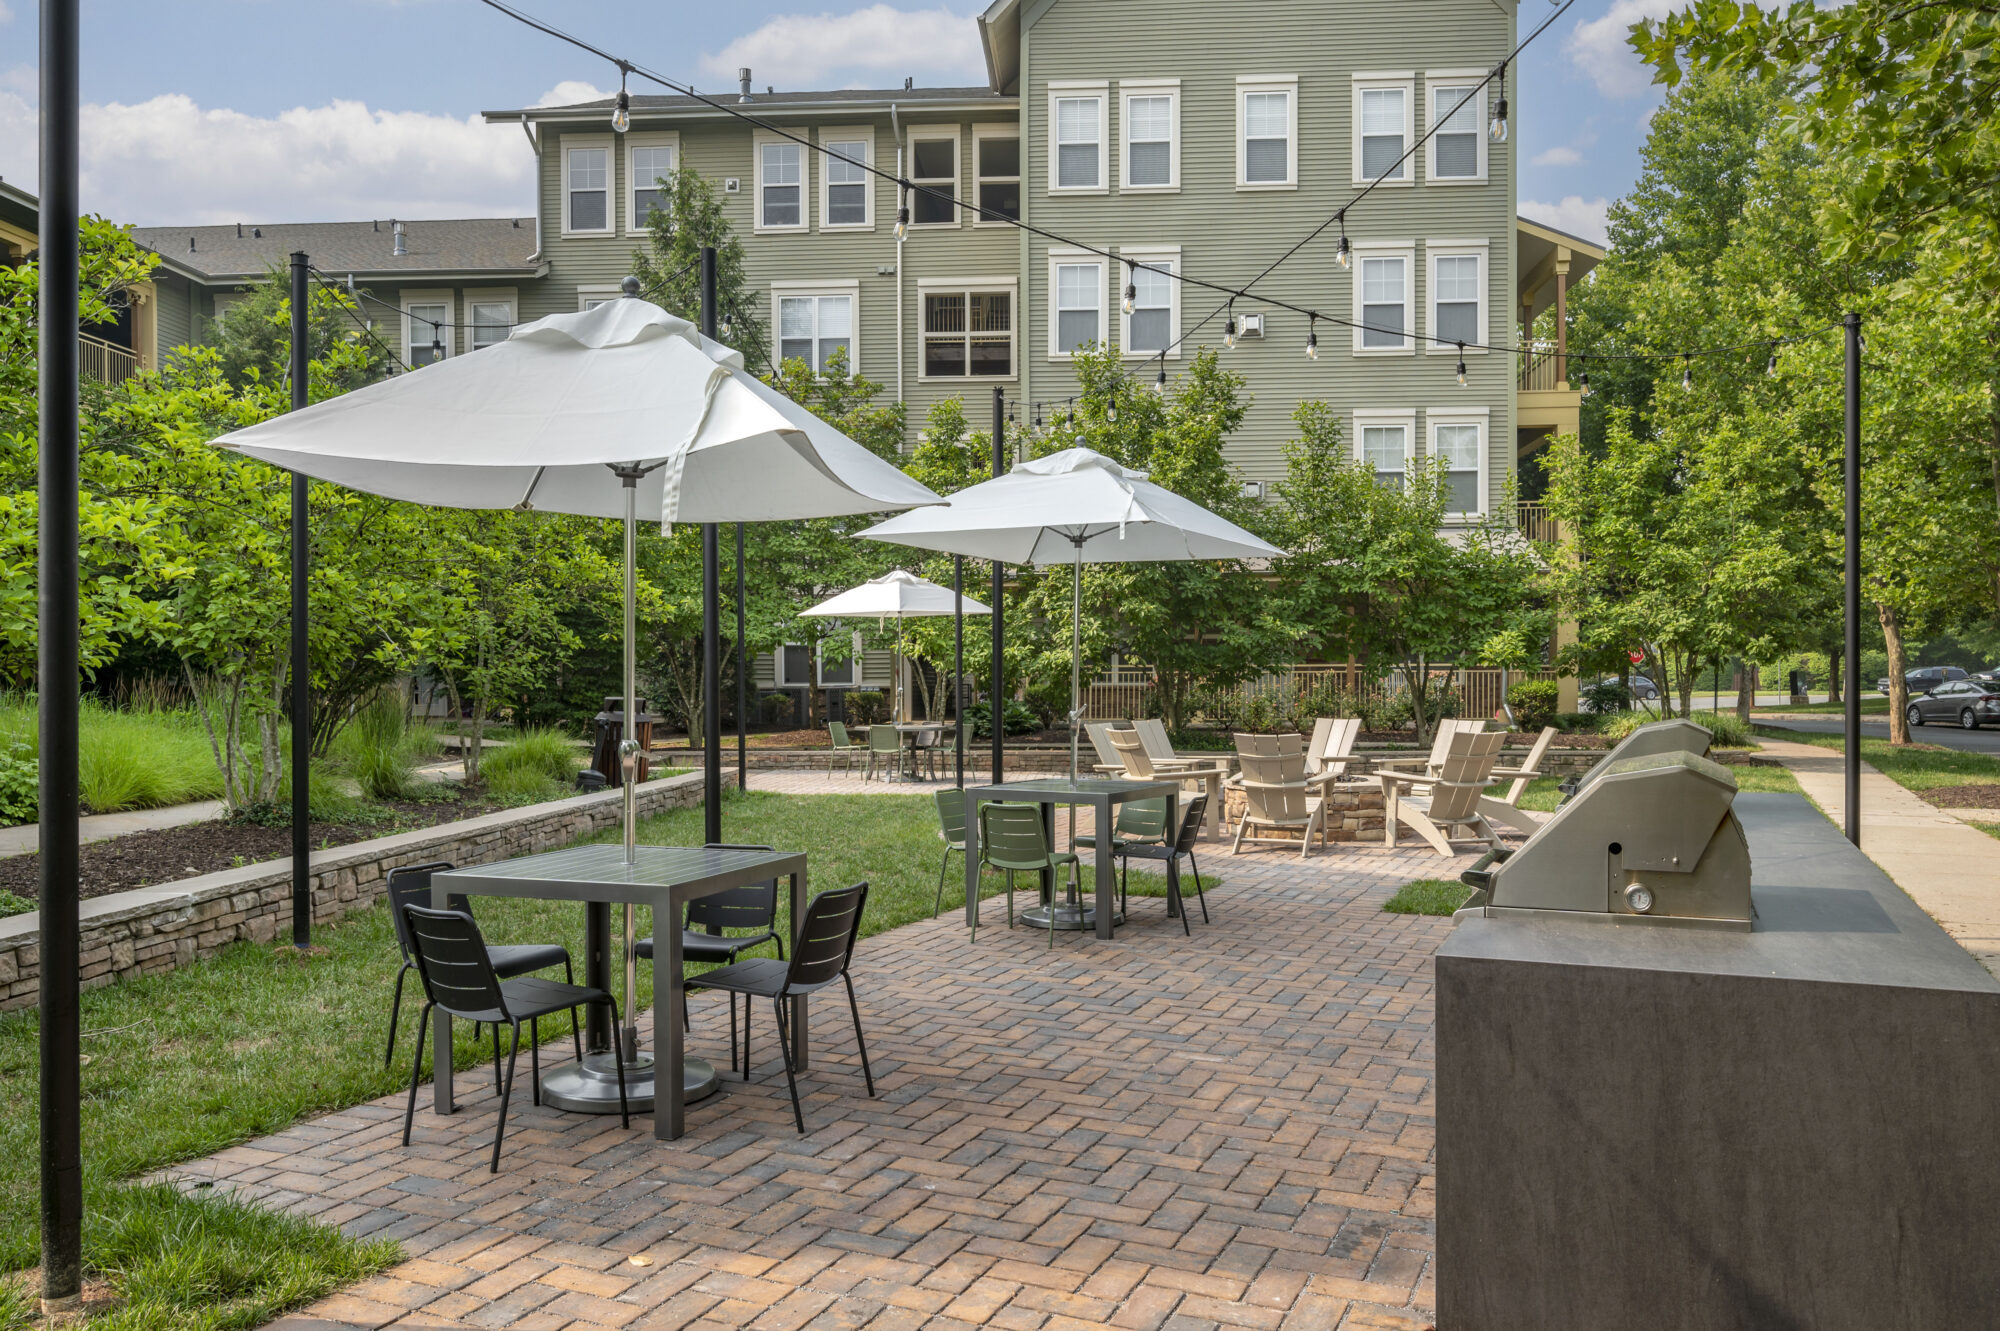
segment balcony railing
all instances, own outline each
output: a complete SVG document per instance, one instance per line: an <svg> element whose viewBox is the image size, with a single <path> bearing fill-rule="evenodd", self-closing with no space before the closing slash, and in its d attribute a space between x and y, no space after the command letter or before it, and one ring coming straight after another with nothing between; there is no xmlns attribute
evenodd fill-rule
<svg viewBox="0 0 2000 1331"><path fill-rule="evenodd" d="M1556 391L1563 387L1563 380L1559 372L1562 368L1561 360L1553 349L1534 351L1523 359L1520 375L1519 386L1521 391L1532 392Z"/></svg>
<svg viewBox="0 0 2000 1331"><path fill-rule="evenodd" d="M1553 543L1559 540L1558 525L1546 504L1539 502L1519 502L1517 506L1517 527L1524 536L1531 541Z"/></svg>
<svg viewBox="0 0 2000 1331"><path fill-rule="evenodd" d="M139 372L140 366L137 353L88 334L79 334L80 370L83 375L108 385L120 385Z"/></svg>

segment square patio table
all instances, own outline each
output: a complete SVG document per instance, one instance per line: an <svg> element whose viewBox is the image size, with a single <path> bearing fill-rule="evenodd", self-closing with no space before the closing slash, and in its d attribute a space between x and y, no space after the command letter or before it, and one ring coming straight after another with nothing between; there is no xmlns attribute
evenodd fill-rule
<svg viewBox="0 0 2000 1331"><path fill-rule="evenodd" d="M636 864L626 865L622 844L577 846L492 864L434 874L433 906L445 910L450 894L578 901L585 904L587 935L584 984L612 991L610 905L617 902L652 907L654 955L653 1044L655 1052L655 1137L674 1140L685 1133L684 1038L682 1015L682 916L689 900L789 875L790 925L795 933L806 906L807 860L804 853L695 847L638 846ZM441 1115L454 1112L451 1018L440 1011L434 1017L434 1111ZM807 1000L797 996L790 1011L795 1067L806 1070ZM619 1032L609 1030L604 1009L591 1009L589 1053L608 1053Z"/></svg>
<svg viewBox="0 0 2000 1331"><path fill-rule="evenodd" d="M977 806L986 802L1024 802L1040 804L1045 835L1053 849L1053 817L1055 805L1085 805L1093 808L1095 819L1095 934L1103 940L1114 937L1115 877L1109 843L1116 804L1165 797L1169 840L1178 828L1179 781L1172 780L1151 781L1111 778L1079 778L1073 782L1065 776L967 788L966 843L966 922L975 928L978 922L980 867ZM1041 874L1050 911L1058 908L1054 873L1046 870Z"/></svg>

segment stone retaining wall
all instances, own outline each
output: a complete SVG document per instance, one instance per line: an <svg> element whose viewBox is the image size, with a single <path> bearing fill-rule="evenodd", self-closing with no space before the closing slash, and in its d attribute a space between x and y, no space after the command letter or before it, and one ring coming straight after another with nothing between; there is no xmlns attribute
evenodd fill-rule
<svg viewBox="0 0 2000 1331"><path fill-rule="evenodd" d="M291 861L286 858L90 899L81 902L81 968L83 988L101 987L116 980L175 969L210 956L236 941L270 942L289 935L291 926ZM312 857L314 924L325 924L371 905L383 892L388 872L403 865L443 859L459 865L482 864L559 847L620 822L623 796L609 791L495 813L317 852ZM0 920L0 1012L31 1006L37 1001L39 985L39 913L33 912ZM702 775L698 771L655 780L639 787L638 806L642 815L701 803ZM725 770L722 780L733 785L734 770Z"/></svg>
<svg viewBox="0 0 2000 1331"><path fill-rule="evenodd" d="M780 749L751 747L747 751L747 766L752 770L781 770L846 771L847 762L835 759L829 749ZM1010 776L1067 772L1069 757L1067 746L1009 746L1004 753L1005 770ZM1609 751L1604 749L1550 749L1543 763L1544 774L1562 777L1587 771ZM704 764L701 751L654 750L658 760L698 769ZM987 772L991 751L983 742L966 750L967 774ZM1412 746L1394 749L1365 746L1358 750L1360 756L1418 757L1423 752ZM725 739L722 753L724 773L733 773L737 764L733 739ZM943 749L938 756L939 772L949 773L954 751ZM1502 763L1517 761L1525 754L1525 746L1520 750L1502 749ZM867 756L864 748L856 753L852 770L865 771ZM1086 746L1079 761L1086 766L1095 765L1094 753ZM1224 751L1215 751L1216 759L1233 756Z"/></svg>

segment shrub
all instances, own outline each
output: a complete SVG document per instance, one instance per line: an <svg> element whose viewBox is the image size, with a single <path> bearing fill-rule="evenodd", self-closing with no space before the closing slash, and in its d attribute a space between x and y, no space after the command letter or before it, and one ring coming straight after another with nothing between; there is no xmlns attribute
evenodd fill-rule
<svg viewBox="0 0 2000 1331"><path fill-rule="evenodd" d="M882 692L869 690L854 690L846 692L843 707L847 725L853 728L862 728L888 720L888 704Z"/></svg>
<svg viewBox="0 0 2000 1331"><path fill-rule="evenodd" d="M572 791L580 765L578 748L566 734L556 728L530 728L522 730L514 740L481 757L481 770L488 794L509 803L522 803L557 798Z"/></svg>
<svg viewBox="0 0 2000 1331"><path fill-rule="evenodd" d="M1601 714L1623 712L1631 707L1632 697L1628 686L1615 679L1608 679L1582 687L1578 693L1586 711Z"/></svg>
<svg viewBox="0 0 2000 1331"><path fill-rule="evenodd" d="M4 890L0 890L0 918L24 914L34 910L38 907L35 901Z"/></svg>
<svg viewBox="0 0 2000 1331"><path fill-rule="evenodd" d="M1517 724L1525 731L1540 731L1543 727L1553 724L1560 698L1560 686L1556 681L1524 680L1510 684L1507 699Z"/></svg>
<svg viewBox="0 0 2000 1331"><path fill-rule="evenodd" d="M1721 713L1710 711L1696 711L1688 718L1712 732L1714 746L1725 748L1740 748L1755 747L1753 731L1732 713ZM1621 739L1653 718L1642 712L1629 712L1608 718L1603 725L1603 733L1615 739Z"/></svg>
<svg viewBox="0 0 2000 1331"><path fill-rule="evenodd" d="M1009 700L1002 712L1006 735L1032 734L1042 728L1039 719L1031 708L1017 700ZM990 704L980 703L966 707L965 716L969 738L990 738L992 732Z"/></svg>
<svg viewBox="0 0 2000 1331"><path fill-rule="evenodd" d="M38 762L27 743L16 741L0 754L0 824L18 825L36 822L38 815Z"/></svg>
<svg viewBox="0 0 2000 1331"><path fill-rule="evenodd" d="M1572 734L1600 733L1608 716L1584 712L1556 713L1554 723L1561 732Z"/></svg>
<svg viewBox="0 0 2000 1331"><path fill-rule="evenodd" d="M1462 714L1462 700L1456 688L1448 686L1430 696L1427 702L1427 714L1432 719L1459 718Z"/></svg>
<svg viewBox="0 0 2000 1331"><path fill-rule="evenodd" d="M1398 693L1387 697L1364 696L1356 700L1355 713L1361 720L1364 730L1372 732L1390 732L1399 730L1412 722L1413 716L1410 702L1406 694Z"/></svg>
<svg viewBox="0 0 2000 1331"><path fill-rule="evenodd" d="M363 795L380 800L396 800L409 798L420 783L414 772L414 761L404 721L404 710L399 696L387 690L377 692L357 713L345 732L343 748Z"/></svg>

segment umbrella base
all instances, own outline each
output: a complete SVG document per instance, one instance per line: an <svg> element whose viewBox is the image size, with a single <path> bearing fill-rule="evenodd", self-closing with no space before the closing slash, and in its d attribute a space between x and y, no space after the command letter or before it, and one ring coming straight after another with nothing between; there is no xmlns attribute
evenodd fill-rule
<svg viewBox="0 0 2000 1331"><path fill-rule="evenodd" d="M565 1111L590 1114L618 1114L619 1108L617 1067L611 1051L587 1054L580 1063L570 1063L542 1076L543 1102ZM627 1062L625 1080L627 1105L631 1113L649 1113L655 1108L655 1065L652 1056L643 1054ZM712 1064L700 1058L683 1057L683 1101L691 1104L718 1091L720 1083Z"/></svg>
<svg viewBox="0 0 2000 1331"><path fill-rule="evenodd" d="M1056 906L1054 928L1058 931L1085 931L1095 929L1096 909L1064 902ZM1019 912L1019 917L1025 925L1044 930L1050 929L1049 906L1036 905ZM1114 912L1113 924L1124 924L1124 917Z"/></svg>

